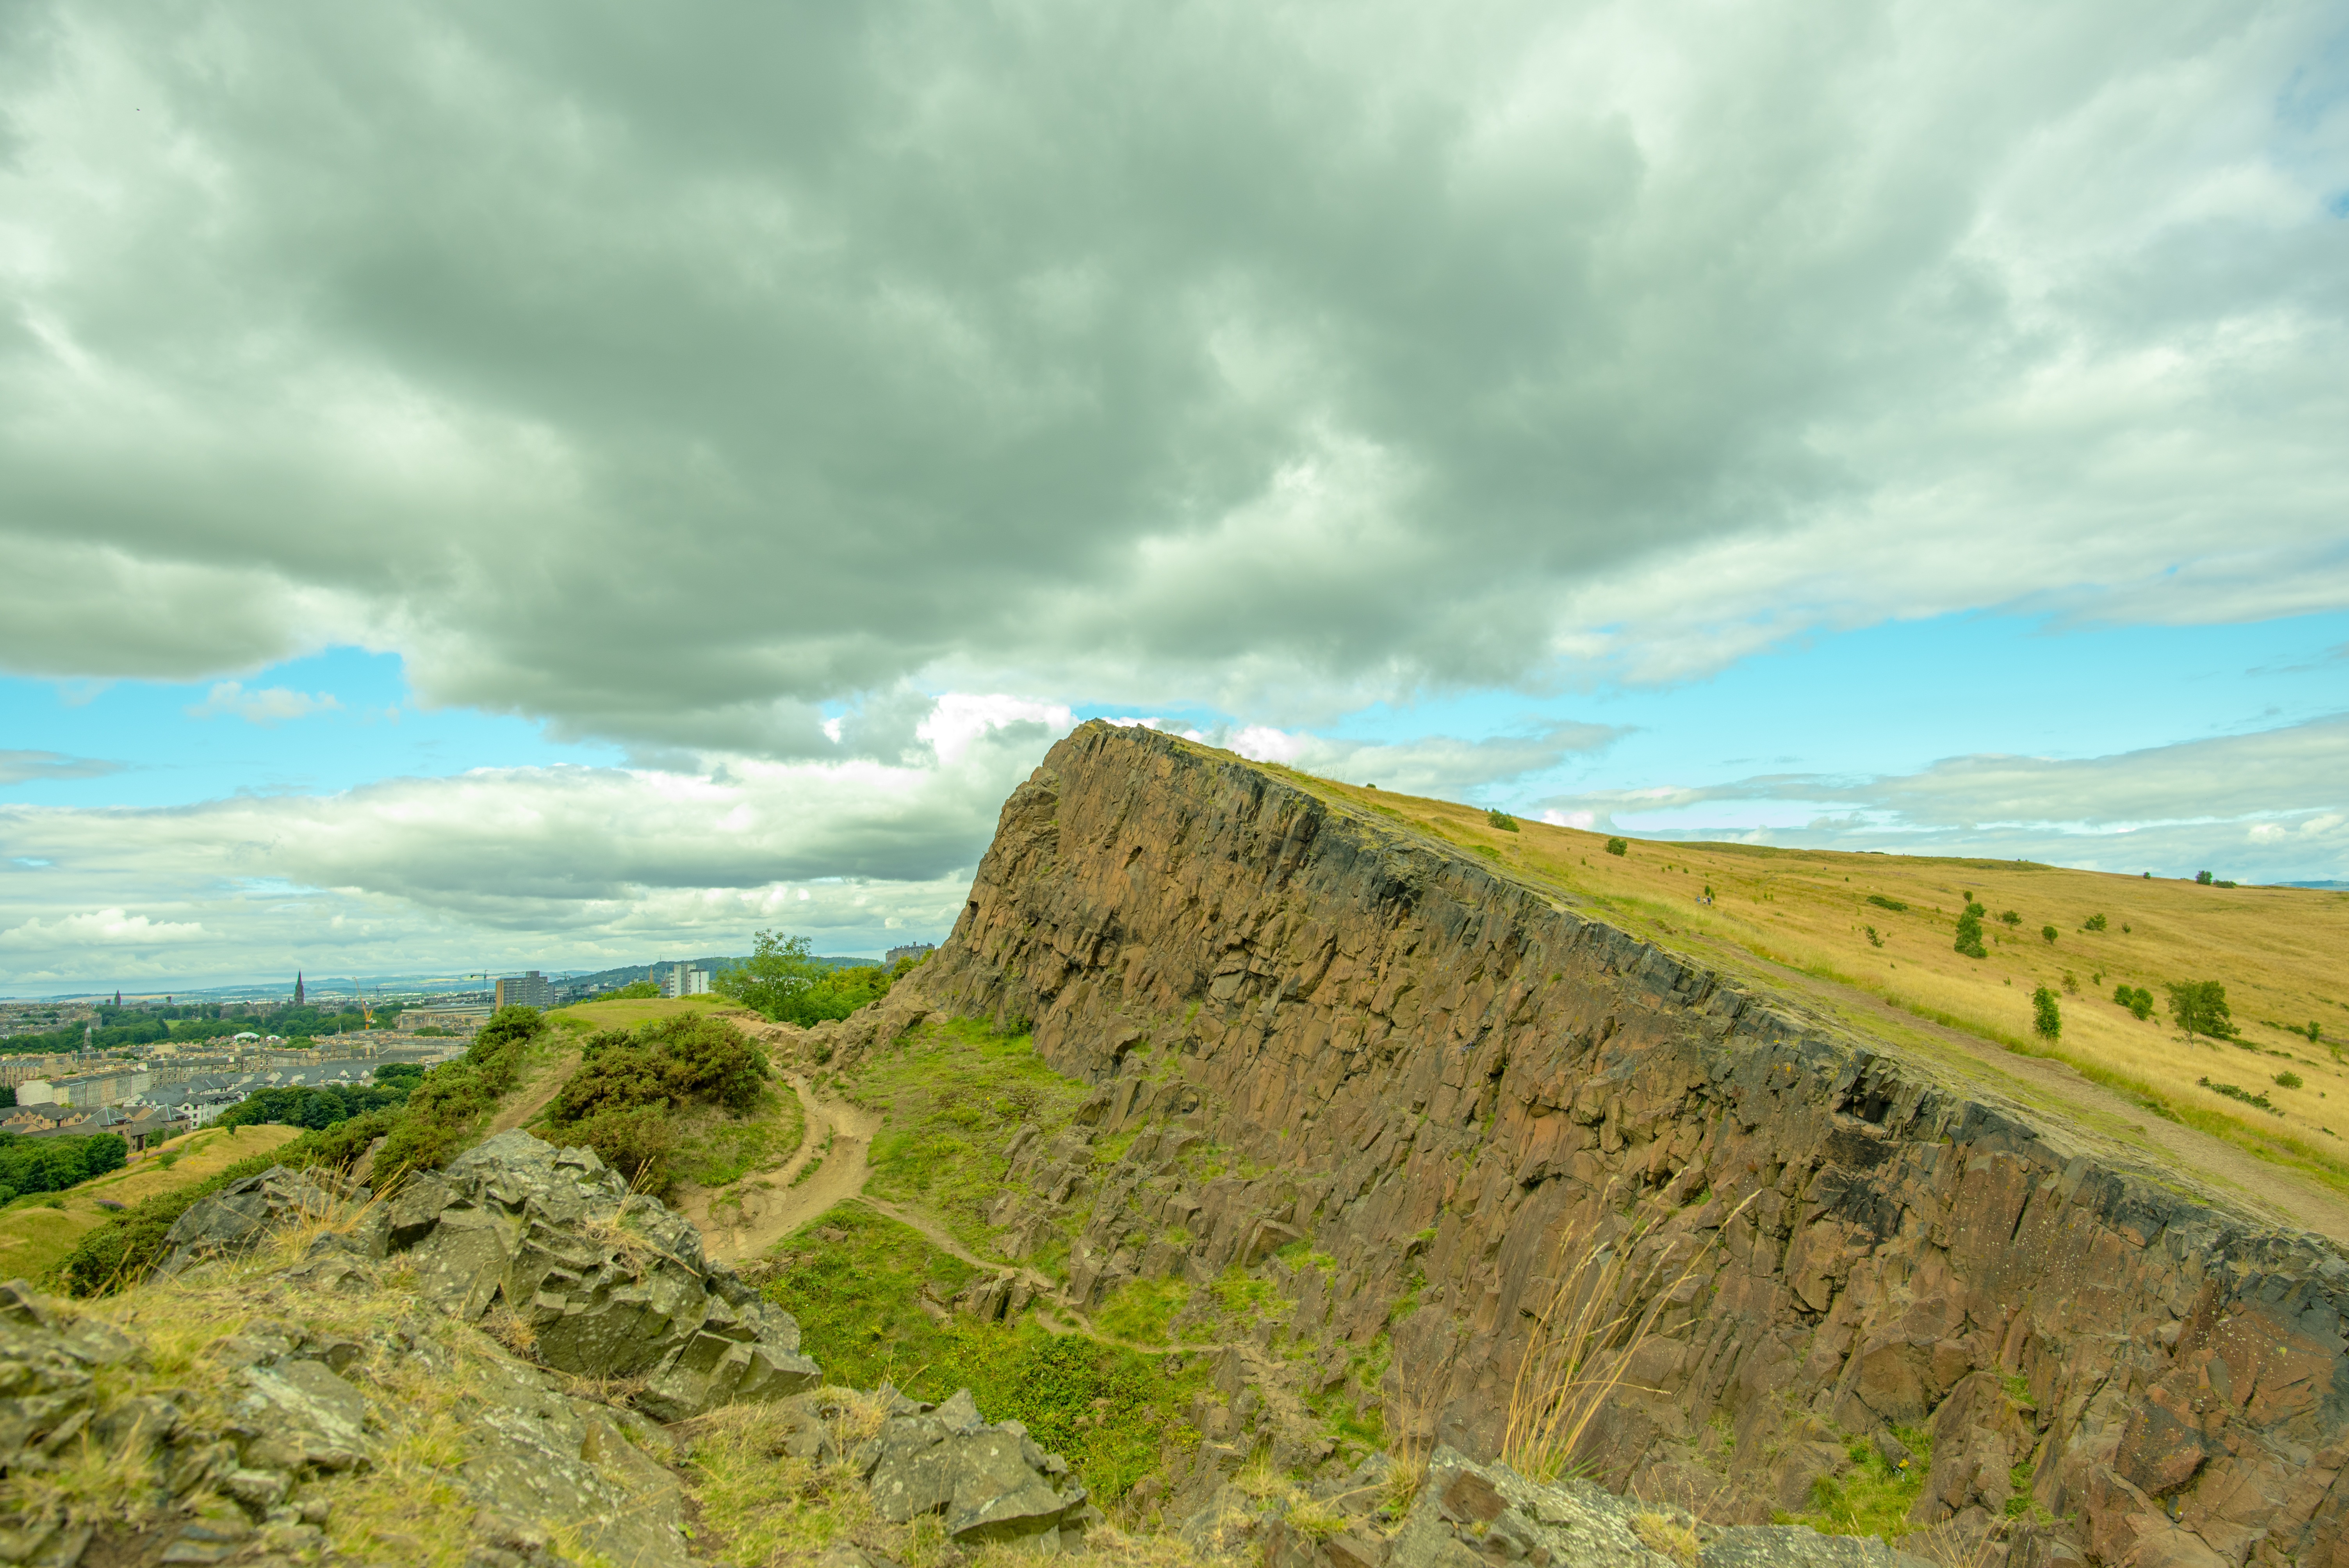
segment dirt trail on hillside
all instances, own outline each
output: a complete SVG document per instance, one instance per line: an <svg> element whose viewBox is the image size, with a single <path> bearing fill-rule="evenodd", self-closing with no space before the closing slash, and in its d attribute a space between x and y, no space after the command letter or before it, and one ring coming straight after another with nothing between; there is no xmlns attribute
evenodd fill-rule
<svg viewBox="0 0 2349 1568"><path fill-rule="evenodd" d="M521 1127L545 1108L581 1065L582 1053L575 1047L556 1055L495 1115L485 1136L492 1136Z"/></svg>
<svg viewBox="0 0 2349 1568"><path fill-rule="evenodd" d="M694 1193L681 1207L702 1231L708 1256L732 1264L754 1257L807 1222L860 1192L870 1174L867 1156L870 1141L882 1127L882 1115L817 1095L800 1074L784 1075L802 1109L805 1130L798 1151L779 1170L746 1180L728 1191ZM813 1173L801 1178L808 1164L820 1161Z"/></svg>
<svg viewBox="0 0 2349 1568"><path fill-rule="evenodd" d="M1994 1042L1914 1016L1899 1006L1856 988L1828 984L1781 965L1766 965L1788 989L1810 992L1950 1045L2000 1074L2023 1082L2092 1117L2114 1119L2144 1139L2182 1181L2202 1186L2268 1221L2316 1233L2349 1244L2349 1201L2295 1171L2262 1160L2219 1138L2166 1119L2056 1060L2012 1053Z"/></svg>

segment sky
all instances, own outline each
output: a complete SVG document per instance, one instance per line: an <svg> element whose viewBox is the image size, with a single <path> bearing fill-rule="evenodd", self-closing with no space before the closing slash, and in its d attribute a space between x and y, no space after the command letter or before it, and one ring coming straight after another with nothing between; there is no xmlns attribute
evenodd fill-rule
<svg viewBox="0 0 2349 1568"><path fill-rule="evenodd" d="M287 975L585 968L747 948L760 928L850 954L947 934L1005 795L1076 722L1147 721L1316 772L1631 834L1974 855L2260 882L2349 880L2349 14L2334 4L1500 3L1470 6L749 5L26 4L0 16L0 995L187 988Z"/></svg>

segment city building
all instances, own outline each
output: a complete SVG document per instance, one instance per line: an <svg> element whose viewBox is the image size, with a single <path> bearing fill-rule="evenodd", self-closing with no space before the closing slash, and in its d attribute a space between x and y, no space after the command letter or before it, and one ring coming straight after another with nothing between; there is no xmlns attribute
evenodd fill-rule
<svg viewBox="0 0 2349 1568"><path fill-rule="evenodd" d="M887 950L885 955L885 963L893 965L902 959L922 960L936 950L936 944L924 943L899 946Z"/></svg>
<svg viewBox="0 0 2349 1568"><path fill-rule="evenodd" d="M427 1027L438 1027L461 1033L472 1033L491 1018L492 1009L486 1006L426 1006L403 1008L397 1022L398 1032L411 1034Z"/></svg>
<svg viewBox="0 0 2349 1568"><path fill-rule="evenodd" d="M707 994L711 990L709 972L682 962L655 965L652 969L652 978L659 985L661 996L678 997Z"/></svg>
<svg viewBox="0 0 2349 1568"><path fill-rule="evenodd" d="M494 1006L500 1009L511 1006L521 1006L544 1009L552 1005L551 985L539 971L533 969L521 975L499 978L495 983Z"/></svg>

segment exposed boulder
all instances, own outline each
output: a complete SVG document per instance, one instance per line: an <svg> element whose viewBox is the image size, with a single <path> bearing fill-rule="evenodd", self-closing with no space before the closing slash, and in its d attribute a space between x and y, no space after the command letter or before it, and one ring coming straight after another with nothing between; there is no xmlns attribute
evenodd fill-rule
<svg viewBox="0 0 2349 1568"><path fill-rule="evenodd" d="M1408 1517L1385 1553L1386 1568L1495 1568L1495 1564L1524 1563L1531 1568L1931 1568L1923 1560L1896 1551L1879 1539L1826 1536L1802 1526L1712 1527L1672 1511L1646 1508L1579 1480L1536 1483L1501 1464L1477 1465L1450 1448L1438 1448L1429 1460L1426 1478Z"/></svg>
<svg viewBox="0 0 2349 1568"><path fill-rule="evenodd" d="M240 1256L253 1249L264 1236L288 1224L326 1216L357 1191L325 1171L294 1171L277 1165L258 1175L242 1179L192 1203L172 1225L164 1239L171 1251L160 1271L169 1276L210 1258Z"/></svg>
<svg viewBox="0 0 2349 1568"><path fill-rule="evenodd" d="M1020 1541L1057 1551L1065 1533L1079 1534L1101 1515L1088 1503L1086 1489L1071 1478L1065 1460L1040 1449L1019 1421L984 1422L968 1390L964 1388L938 1407L907 1403L851 1456L852 1464L869 1485L876 1517L902 1524L926 1512L941 1514L947 1535L959 1543Z"/></svg>
<svg viewBox="0 0 2349 1568"><path fill-rule="evenodd" d="M818 1386L821 1371L799 1351L798 1325L725 1267L704 1258L699 1232L656 1199L636 1193L589 1149L561 1150L517 1130L501 1134L454 1160L444 1172L419 1174L370 1210L350 1237L325 1240L305 1266L322 1286L341 1285L366 1257L405 1255L419 1298L464 1321L479 1324L497 1310L508 1337L526 1336L537 1358L556 1370L590 1377L643 1377L639 1407L660 1420L682 1419L725 1402L774 1398ZM202 1257L250 1248L271 1225L332 1203L333 1194L304 1174L277 1170L236 1184L182 1215L189 1233L164 1267L172 1274Z"/></svg>
<svg viewBox="0 0 2349 1568"><path fill-rule="evenodd" d="M186 1377L226 1388L222 1402L150 1374L157 1358L139 1338L16 1283L0 1285L0 1475L19 1483L95 1456L119 1487L119 1496L90 1495L88 1476L74 1485L12 1484L0 1491L0 1561L64 1568L78 1562L288 1564L316 1560L337 1489L361 1481L378 1456L427 1431L471 1520L469 1562L489 1568L604 1561L685 1568L680 1488L661 1460L668 1440L643 1417L565 1394L559 1378L473 1334L455 1351L436 1336L433 1316L411 1305L395 1306L370 1326L367 1344L262 1316L201 1349ZM224 1312L306 1298L303 1284L283 1273L236 1287L236 1299L211 1303ZM419 1495L415 1513L449 1512L445 1501ZM445 1398L417 1400L418 1385L449 1390Z"/></svg>

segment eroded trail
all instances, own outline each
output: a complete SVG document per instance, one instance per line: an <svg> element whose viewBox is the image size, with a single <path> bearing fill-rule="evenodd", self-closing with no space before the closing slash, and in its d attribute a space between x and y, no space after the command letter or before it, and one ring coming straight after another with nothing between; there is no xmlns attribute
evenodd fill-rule
<svg viewBox="0 0 2349 1568"><path fill-rule="evenodd" d="M805 1131L799 1150L782 1167L721 1191L697 1194L685 1205L688 1215L702 1231L708 1255L731 1264L750 1259L839 1202L860 1194L870 1174L867 1150L883 1123L882 1115L816 1094L801 1074L784 1075L803 1110Z"/></svg>

